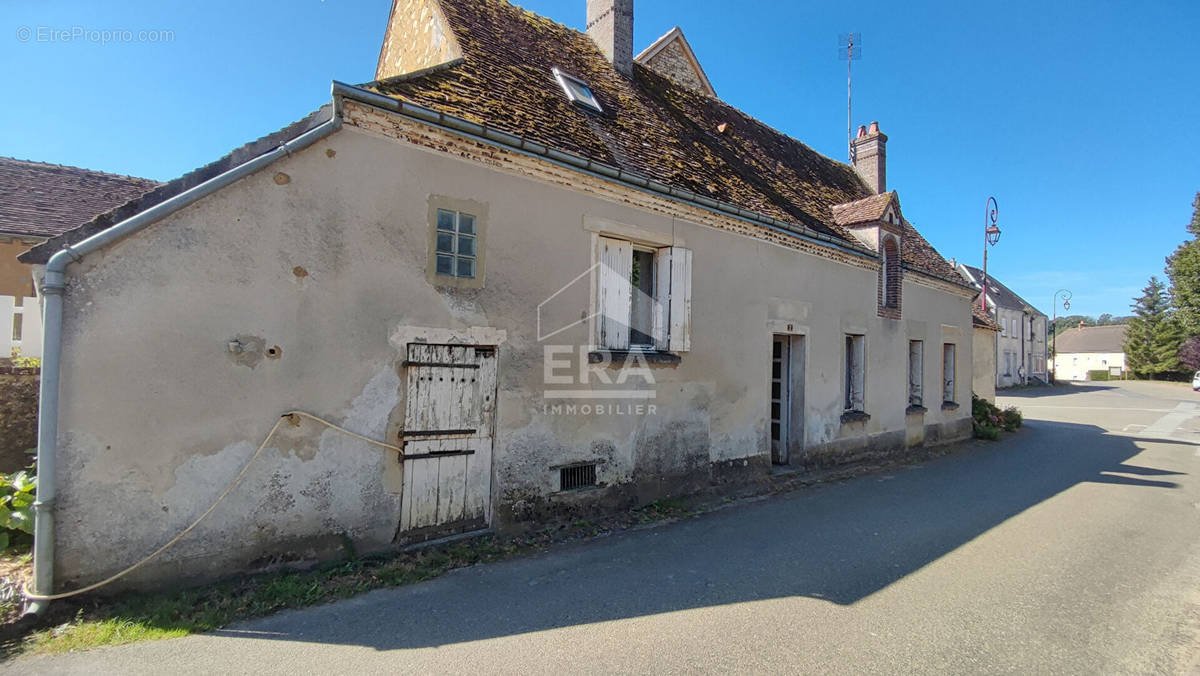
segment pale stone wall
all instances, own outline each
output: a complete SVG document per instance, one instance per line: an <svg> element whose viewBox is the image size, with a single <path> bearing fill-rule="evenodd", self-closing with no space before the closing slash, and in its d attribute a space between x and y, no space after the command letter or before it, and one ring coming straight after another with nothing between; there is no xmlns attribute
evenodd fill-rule
<svg viewBox="0 0 1200 676"><path fill-rule="evenodd" d="M1099 370L1107 370L1111 367L1120 367L1124 373L1125 365L1125 353L1063 353L1056 356L1054 360L1055 371L1057 380L1075 381L1084 381L1088 379L1088 371Z"/></svg>
<svg viewBox="0 0 1200 676"><path fill-rule="evenodd" d="M435 0L395 0L395 6L392 10L379 57L375 78L379 80L436 66L461 57L461 53L454 35L447 25Z"/></svg>
<svg viewBox="0 0 1200 676"><path fill-rule="evenodd" d="M651 68L651 69L684 86L703 93L709 92L691 60L687 57L681 44L678 40L672 40L644 64Z"/></svg>
<svg viewBox="0 0 1200 676"><path fill-rule="evenodd" d="M1021 328L1024 315L1023 311L999 307L995 316L997 323L1007 328L995 334L996 344L996 357L995 384L997 388L1010 387L1021 383L1019 376L1019 368L1022 364L1022 345Z"/></svg>
<svg viewBox="0 0 1200 676"><path fill-rule="evenodd" d="M1027 361L1027 373L1031 376L1037 376L1044 379L1047 375L1046 369L1048 352L1047 347L1047 333L1048 317L1038 315L1033 318L1032 338L1028 348Z"/></svg>
<svg viewBox="0 0 1200 676"><path fill-rule="evenodd" d="M995 399L996 371L996 332L986 328L974 327L973 332L974 357L973 362L973 390L974 394L994 403Z"/></svg>
<svg viewBox="0 0 1200 676"><path fill-rule="evenodd" d="M915 427L928 444L969 435L972 346L969 290L906 271L902 320L877 316L877 260L836 250L567 170L559 165L440 132L347 102L345 129L70 267L65 302L57 547L59 586L92 581L134 562L189 524L237 474L283 411L303 409L375 439L392 441L403 409L402 362L407 338L425 332L500 336L492 509L496 528L599 506L623 506L708 485L711 481L763 477L767 464L771 333L806 336L805 451L794 462L845 460L902 448ZM345 533L361 551L391 547L397 535L402 470L396 456L312 424L286 425L214 515L160 560L139 571L132 584L186 575L192 580L337 553ZM570 284L591 266L593 237L610 230L693 250L692 348L675 364L652 364L655 411L569 414L547 408L545 342L539 340L539 304L560 291L565 316L577 319L591 291ZM435 288L427 280L429 201L434 195L487 205L486 283L478 289ZM843 423L843 341L846 333L867 334L866 422ZM910 339L926 340L924 377L931 404L923 415L907 415L907 346ZM602 488L557 495L555 465L596 460ZM957 407L940 407L941 344L957 343ZM580 326L553 338L567 345L588 344ZM250 351L233 355L228 344L240 336ZM262 346L277 346L278 359L263 355Z"/></svg>

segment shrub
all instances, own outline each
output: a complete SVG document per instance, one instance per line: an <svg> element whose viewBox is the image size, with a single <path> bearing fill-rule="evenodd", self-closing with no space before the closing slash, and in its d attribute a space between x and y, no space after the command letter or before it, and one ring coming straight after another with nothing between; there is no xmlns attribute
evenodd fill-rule
<svg viewBox="0 0 1200 676"><path fill-rule="evenodd" d="M1001 434L1001 428L990 425L983 425L973 421L974 434L976 438L992 441L998 440Z"/></svg>
<svg viewBox="0 0 1200 676"><path fill-rule="evenodd" d="M972 420L974 433L977 438L988 440L998 440L1002 431L1013 432L1023 424L1022 415L1016 407L1010 407L1002 411L997 407L986 400L972 395Z"/></svg>
<svg viewBox="0 0 1200 676"><path fill-rule="evenodd" d="M1001 412L1001 418L1003 425L1004 431L1013 431L1022 426L1023 422L1023 417L1019 410L1015 407L1010 406Z"/></svg>
<svg viewBox="0 0 1200 676"><path fill-rule="evenodd" d="M11 355L10 360L12 365L16 367L29 368L40 368L41 364L40 358L34 357L28 357L22 356L19 347L14 347L11 351Z"/></svg>
<svg viewBox="0 0 1200 676"><path fill-rule="evenodd" d="M1089 370L1087 373L1087 379L1090 381L1108 381L1110 378L1108 370L1100 369L1102 370Z"/></svg>
<svg viewBox="0 0 1200 676"><path fill-rule="evenodd" d="M37 479L30 470L23 470L6 476L0 473L0 550L7 550L10 546L27 545L32 539L34 521L32 507L35 497Z"/></svg>

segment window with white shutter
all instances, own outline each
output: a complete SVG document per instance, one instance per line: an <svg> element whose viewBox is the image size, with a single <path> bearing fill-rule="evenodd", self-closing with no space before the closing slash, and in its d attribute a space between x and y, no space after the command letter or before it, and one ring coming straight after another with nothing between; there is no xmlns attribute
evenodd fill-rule
<svg viewBox="0 0 1200 676"><path fill-rule="evenodd" d="M644 248L627 240L600 236L598 240L598 254L596 339L598 347L606 350L653 349L661 351L682 352L690 350L691 282L691 250L679 247Z"/></svg>

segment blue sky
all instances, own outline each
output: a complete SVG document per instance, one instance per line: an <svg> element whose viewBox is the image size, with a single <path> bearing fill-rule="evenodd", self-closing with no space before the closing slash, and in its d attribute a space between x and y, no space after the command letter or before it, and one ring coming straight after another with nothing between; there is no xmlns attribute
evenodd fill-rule
<svg viewBox="0 0 1200 676"><path fill-rule="evenodd" d="M1184 237L1193 195L1200 187L1200 59L1194 47L1200 4L1190 0L970 3L955 1L821 0L728 3L722 0L641 0L636 4L635 47L638 51L675 25L681 25L721 98L832 157L845 158L845 63L837 59L837 34L861 31L865 58L855 63L855 125L877 119L888 136L888 187L899 191L905 214L945 256L980 264L985 199L992 194L999 200L1002 239L989 255L989 271L1048 314L1054 290L1065 287L1074 293L1071 312L1127 314L1130 301L1152 274L1162 275L1163 259ZM360 82L371 80L391 0L291 0L97 3L6 0L0 22L0 60L8 77L8 105L0 107L0 154L166 180L217 158L232 148L280 127L327 102L331 79ZM51 40L49 30L171 30L169 40L105 44L85 37ZM522 6L579 29L583 23L585 0L524 0Z"/></svg>

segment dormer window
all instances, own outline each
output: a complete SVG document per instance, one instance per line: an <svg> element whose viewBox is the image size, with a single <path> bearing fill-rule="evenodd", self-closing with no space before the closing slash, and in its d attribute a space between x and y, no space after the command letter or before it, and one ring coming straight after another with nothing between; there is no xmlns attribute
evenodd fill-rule
<svg viewBox="0 0 1200 676"><path fill-rule="evenodd" d="M553 68L553 74L570 101L598 113L604 112L601 105L586 82L563 72L557 68Z"/></svg>

